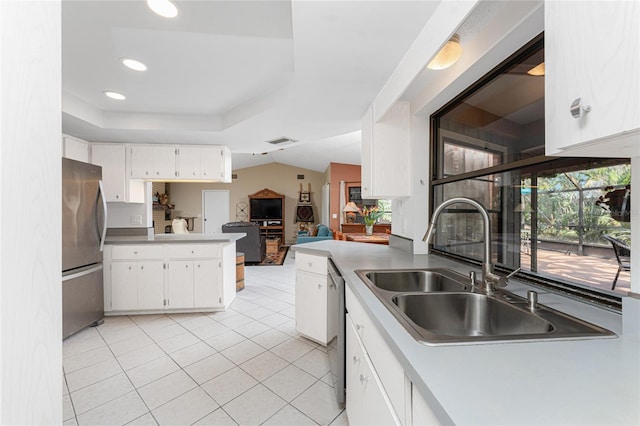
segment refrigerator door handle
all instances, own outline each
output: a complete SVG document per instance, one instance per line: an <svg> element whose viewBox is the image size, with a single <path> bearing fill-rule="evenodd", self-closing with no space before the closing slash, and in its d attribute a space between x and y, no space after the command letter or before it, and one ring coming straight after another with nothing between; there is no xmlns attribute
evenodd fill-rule
<svg viewBox="0 0 640 426"><path fill-rule="evenodd" d="M103 186L103 180L98 180L99 188L99 193L102 200L103 210L103 224L101 236L100 241L100 252L103 252L106 235L107 227L107 204Z"/></svg>
<svg viewBox="0 0 640 426"><path fill-rule="evenodd" d="M79 272L76 272L72 274L62 276L62 280L63 282L79 278L84 276L89 275L103 269L103 264L99 264L83 270Z"/></svg>

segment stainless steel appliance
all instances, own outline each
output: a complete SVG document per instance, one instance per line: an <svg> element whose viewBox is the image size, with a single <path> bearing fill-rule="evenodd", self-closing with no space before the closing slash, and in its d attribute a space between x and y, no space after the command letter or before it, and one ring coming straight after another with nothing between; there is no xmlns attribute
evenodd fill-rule
<svg viewBox="0 0 640 426"><path fill-rule="evenodd" d="M103 269L103 249L106 232L106 201L102 187L101 175L102 167L64 158L62 162L62 287L63 339L90 325L102 323L104 316Z"/></svg>
<svg viewBox="0 0 640 426"><path fill-rule="evenodd" d="M346 353L345 318L346 311L345 304L345 282L333 262L329 258L328 263L328 275L330 282L330 291L337 291L337 299L338 303L333 306L333 312L328 312L328 314L337 318L337 335L328 344L328 355L334 387L338 404L342 406L345 402L345 384L346 365L345 362Z"/></svg>

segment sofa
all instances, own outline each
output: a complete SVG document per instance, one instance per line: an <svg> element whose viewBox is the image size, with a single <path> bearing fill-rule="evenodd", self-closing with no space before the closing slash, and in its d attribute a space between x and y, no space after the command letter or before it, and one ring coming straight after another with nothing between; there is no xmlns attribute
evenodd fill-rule
<svg viewBox="0 0 640 426"><path fill-rule="evenodd" d="M320 224L315 227L317 231L316 236L310 235L308 231L299 231L298 234L296 244L312 242L326 240L333 240L333 234L331 230L325 225Z"/></svg>
<svg viewBox="0 0 640 426"><path fill-rule="evenodd" d="M232 222L222 225L222 233L246 233L246 236L236 241L236 251L244 253L246 263L260 263L264 259L266 247L265 237L260 235L260 227L258 223L252 222Z"/></svg>

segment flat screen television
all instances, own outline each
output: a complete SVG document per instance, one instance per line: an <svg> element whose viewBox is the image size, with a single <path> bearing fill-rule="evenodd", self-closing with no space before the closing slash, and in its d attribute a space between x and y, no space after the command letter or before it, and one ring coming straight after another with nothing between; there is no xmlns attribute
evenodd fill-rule
<svg viewBox="0 0 640 426"><path fill-rule="evenodd" d="M282 198L273 198L257 199L250 199L250 220L279 220L283 219L282 210Z"/></svg>

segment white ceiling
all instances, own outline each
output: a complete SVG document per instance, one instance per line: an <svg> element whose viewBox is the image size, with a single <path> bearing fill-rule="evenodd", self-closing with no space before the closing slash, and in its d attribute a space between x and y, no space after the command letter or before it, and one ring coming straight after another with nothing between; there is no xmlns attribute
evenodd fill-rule
<svg viewBox="0 0 640 426"><path fill-rule="evenodd" d="M93 142L226 144L232 149L234 169L273 162L277 162L324 172L330 162L360 164L360 118L388 78L437 5L437 1L195 1L176 1L180 13L176 19L163 18L150 11L144 1L68 1L63 1L63 132ZM147 72L136 72L123 67L119 61L123 56L140 60L148 66ZM285 136L299 141L281 148L265 142ZM124 102L104 97L104 90L118 91L128 96Z"/></svg>

